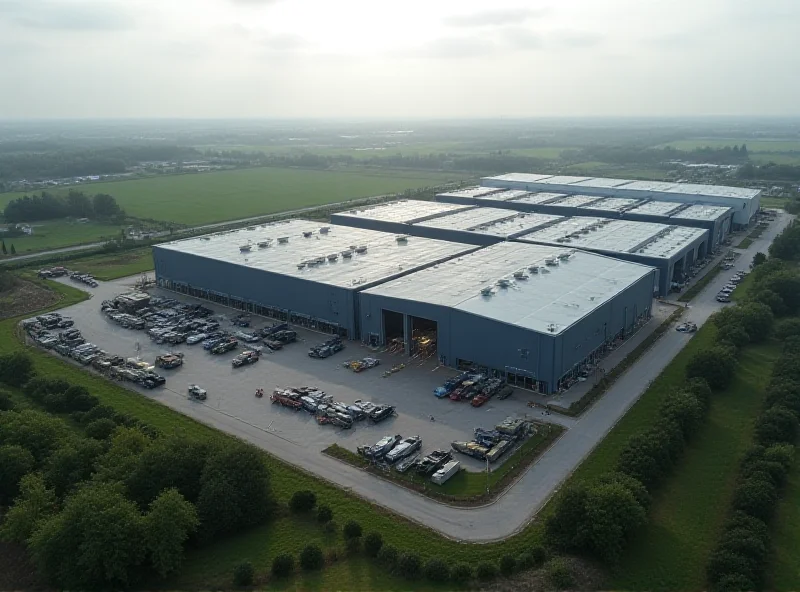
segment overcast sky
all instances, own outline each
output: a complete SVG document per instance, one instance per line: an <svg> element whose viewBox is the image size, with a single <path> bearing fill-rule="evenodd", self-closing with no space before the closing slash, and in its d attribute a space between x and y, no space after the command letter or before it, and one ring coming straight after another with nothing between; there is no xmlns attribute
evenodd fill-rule
<svg viewBox="0 0 800 592"><path fill-rule="evenodd" d="M0 117L458 117L800 115L800 0L402 0L0 0Z"/></svg>

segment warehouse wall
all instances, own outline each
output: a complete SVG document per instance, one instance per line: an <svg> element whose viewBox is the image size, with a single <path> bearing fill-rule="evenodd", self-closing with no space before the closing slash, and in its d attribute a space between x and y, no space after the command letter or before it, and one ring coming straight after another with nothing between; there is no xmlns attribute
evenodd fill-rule
<svg viewBox="0 0 800 592"><path fill-rule="evenodd" d="M209 290L265 306L280 308L310 316L317 319L337 324L346 329L350 338L357 335L354 295L352 290L330 286L306 280L273 273L244 266L165 249L155 246L153 252L157 280L175 282Z"/></svg>

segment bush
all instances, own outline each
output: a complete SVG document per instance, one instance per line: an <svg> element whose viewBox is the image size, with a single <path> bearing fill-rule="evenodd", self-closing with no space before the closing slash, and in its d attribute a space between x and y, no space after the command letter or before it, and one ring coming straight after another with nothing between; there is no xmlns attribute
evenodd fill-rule
<svg viewBox="0 0 800 592"><path fill-rule="evenodd" d="M233 576L234 585L240 587L249 586L253 583L254 577L254 569L252 564L248 561L244 561L235 568Z"/></svg>
<svg viewBox="0 0 800 592"><path fill-rule="evenodd" d="M499 570L502 575L506 577L512 576L517 567L515 558L510 555L505 555L501 557L499 564Z"/></svg>
<svg viewBox="0 0 800 592"><path fill-rule="evenodd" d="M734 492L733 506L735 510L739 510L766 522L768 521L772 514L777 498L776 488L773 483L762 479L758 479L750 478L739 483Z"/></svg>
<svg viewBox="0 0 800 592"><path fill-rule="evenodd" d="M530 549L530 553L533 560L535 566L543 564L547 557L546 551L544 547L540 545L535 545Z"/></svg>
<svg viewBox="0 0 800 592"><path fill-rule="evenodd" d="M319 505L317 513L317 518L320 523L325 524L329 523L333 519L333 514L332 510L329 506L325 505Z"/></svg>
<svg viewBox="0 0 800 592"><path fill-rule="evenodd" d="M489 581L493 579L497 576L497 570L496 566L492 563L484 561L484 562L479 563L476 569L476 575L477 579L483 582Z"/></svg>
<svg viewBox="0 0 800 592"><path fill-rule="evenodd" d="M307 490L302 490L294 493L290 501L289 506L292 512L296 513L307 512L313 509L316 504L316 495L313 491Z"/></svg>
<svg viewBox="0 0 800 592"><path fill-rule="evenodd" d="M85 429L86 436L96 440L105 440L109 439L111 435L117 427L116 423L110 419L99 419L88 424Z"/></svg>
<svg viewBox="0 0 800 592"><path fill-rule="evenodd" d="M412 553L402 553L397 560L396 570L398 574L407 579L416 579L421 575L422 566L420 557L416 554Z"/></svg>
<svg viewBox="0 0 800 592"><path fill-rule="evenodd" d="M361 546L361 537L356 537L354 538L345 538L345 548L348 555L351 556L355 554L360 550Z"/></svg>
<svg viewBox="0 0 800 592"><path fill-rule="evenodd" d="M0 389L0 411L5 411L14 409L15 405L13 401L9 392L4 390Z"/></svg>
<svg viewBox="0 0 800 592"><path fill-rule="evenodd" d="M756 439L762 445L769 446L773 444L792 443L796 440L799 426L797 417L794 413L783 407L779 406L773 406L762 414L758 419L755 427Z"/></svg>
<svg viewBox="0 0 800 592"><path fill-rule="evenodd" d="M308 544L300 553L299 561L301 568L305 571L313 571L321 569L324 564L324 558L323 553L320 547L314 544Z"/></svg>
<svg viewBox="0 0 800 592"><path fill-rule="evenodd" d="M735 370L736 360L732 351L728 348L717 346L697 352L689 361L686 367L686 375L688 379L703 378L713 390L723 390L729 385Z"/></svg>
<svg viewBox="0 0 800 592"><path fill-rule="evenodd" d="M530 552L522 552L517 556L516 561L516 565L518 570L523 571L528 569L534 567L535 563L533 557Z"/></svg>
<svg viewBox="0 0 800 592"><path fill-rule="evenodd" d="M367 556L375 558L380 552L383 545L382 535L377 532L369 532L364 538L364 550Z"/></svg>
<svg viewBox="0 0 800 592"><path fill-rule="evenodd" d="M359 523L358 523L350 519L345 525L343 529L343 533L346 540L355 539L361 537L362 533L362 528Z"/></svg>
<svg viewBox="0 0 800 592"><path fill-rule="evenodd" d="M707 569L707 573L708 579L714 589L718 588L716 584L724 579L734 576L743 577L752 582L758 581L756 574L758 568L751 559L730 551L722 549L718 549L711 553Z"/></svg>
<svg viewBox="0 0 800 592"><path fill-rule="evenodd" d="M19 484L23 477L34 469L36 463L33 455L29 450L17 445L5 445L0 447L0 506L5 506L10 505L12 501L19 493Z"/></svg>
<svg viewBox="0 0 800 592"><path fill-rule="evenodd" d="M450 570L450 578L452 582L461 585L465 585L472 579L473 575L471 566L465 563L458 563Z"/></svg>
<svg viewBox="0 0 800 592"><path fill-rule="evenodd" d="M745 576L741 574L731 574L720 577L713 589L718 592L747 592L756 588L755 584Z"/></svg>
<svg viewBox="0 0 800 592"><path fill-rule="evenodd" d="M432 558L427 561L424 568L424 576L430 581L439 583L449 581L449 567L444 561L438 558Z"/></svg>
<svg viewBox="0 0 800 592"><path fill-rule="evenodd" d="M775 331L775 335L779 340L783 341L790 337L796 336L800 336L800 319L792 318L790 319L786 319L777 324Z"/></svg>
<svg viewBox="0 0 800 592"><path fill-rule="evenodd" d="M573 578L570 569L566 562L560 558L552 558L545 567L548 578L553 586L559 589L565 589L571 587L573 584Z"/></svg>
<svg viewBox="0 0 800 592"><path fill-rule="evenodd" d="M397 548L391 545L383 545L377 556L378 561L389 571L393 571L396 567L399 555Z"/></svg>
<svg viewBox="0 0 800 592"><path fill-rule="evenodd" d="M15 387L21 387L30 379L33 374L33 364L30 356L24 352L17 352L0 356L0 382Z"/></svg>
<svg viewBox="0 0 800 592"><path fill-rule="evenodd" d="M293 555L286 553L276 556L272 563L271 571L272 575L279 578L283 578L289 576L294 570L295 559Z"/></svg>

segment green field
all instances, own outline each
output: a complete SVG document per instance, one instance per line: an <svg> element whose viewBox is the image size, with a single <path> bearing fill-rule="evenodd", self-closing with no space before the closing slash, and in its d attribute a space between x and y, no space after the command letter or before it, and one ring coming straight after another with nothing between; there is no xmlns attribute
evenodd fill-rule
<svg viewBox="0 0 800 592"><path fill-rule="evenodd" d="M723 392L715 393L710 408L708 422L687 448L685 455L672 475L654 498L650 514L650 523L630 545L628 551L612 576L611 588L630 590L703 590L705 585L705 570L708 557L715 544L730 507L730 501L742 454L752 443L753 419L759 413L773 364L780 354L780 344L772 343L742 349L738 370L730 387Z"/></svg>
<svg viewBox="0 0 800 592"><path fill-rule="evenodd" d="M71 261L66 265L71 269L91 274L99 280L108 281L153 270L154 266L151 247L116 253L95 255Z"/></svg>
<svg viewBox="0 0 800 592"><path fill-rule="evenodd" d="M689 151L698 148L710 147L713 148L723 148L727 146L746 144L749 153L770 152L779 152L800 151L800 141L782 140L771 140L767 139L757 140L750 140L743 138L726 138L722 139L716 138L697 138L695 139L679 140L660 145L659 147L670 146L677 149Z"/></svg>
<svg viewBox="0 0 800 592"><path fill-rule="evenodd" d="M121 227L96 223L89 223L81 224L64 220L53 220L32 223L33 235L4 239L8 249L12 243L18 254L22 254L49 249L53 249L85 243L99 242L106 239L120 238ZM0 194L0 202L4 199L7 194Z"/></svg>
<svg viewBox="0 0 800 592"><path fill-rule="evenodd" d="M230 220L378 195L393 193L460 180L464 175L444 173L376 170L361 170L349 172L272 168L257 168L231 171L157 177L130 181L93 184L71 187L91 194L104 193L112 194L129 215L139 218L152 219L194 225ZM23 194L7 193L0 195L0 207Z"/></svg>

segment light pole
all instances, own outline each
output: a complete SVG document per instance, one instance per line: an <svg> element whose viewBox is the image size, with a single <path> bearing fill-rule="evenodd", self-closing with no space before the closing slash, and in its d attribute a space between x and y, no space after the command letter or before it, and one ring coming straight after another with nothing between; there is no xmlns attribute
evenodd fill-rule
<svg viewBox="0 0 800 592"><path fill-rule="evenodd" d="M485 458L486 464L486 491L487 497L489 494L489 461L488 457Z"/></svg>

